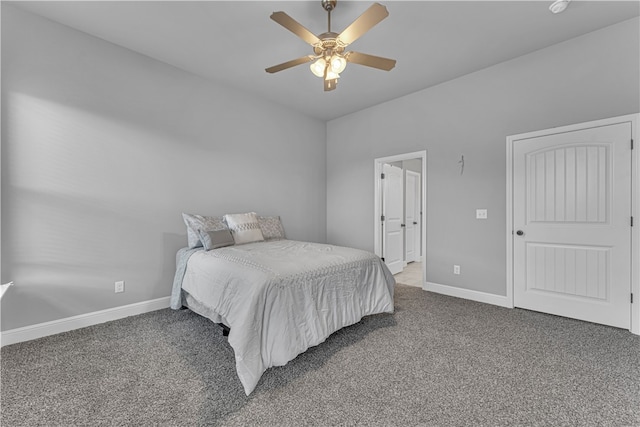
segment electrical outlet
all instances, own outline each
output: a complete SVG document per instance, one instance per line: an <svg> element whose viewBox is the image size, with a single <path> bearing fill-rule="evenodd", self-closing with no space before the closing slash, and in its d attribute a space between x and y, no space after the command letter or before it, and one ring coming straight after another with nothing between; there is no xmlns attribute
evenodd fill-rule
<svg viewBox="0 0 640 427"><path fill-rule="evenodd" d="M453 273L454 275L458 275L462 274L460 272L460 266L458 265L454 265L453 268Z"/></svg>
<svg viewBox="0 0 640 427"><path fill-rule="evenodd" d="M120 293L124 292L124 288L125 282L123 281L119 281L115 282L115 293Z"/></svg>
<svg viewBox="0 0 640 427"><path fill-rule="evenodd" d="M487 219L487 209L477 209L476 212L476 219Z"/></svg>

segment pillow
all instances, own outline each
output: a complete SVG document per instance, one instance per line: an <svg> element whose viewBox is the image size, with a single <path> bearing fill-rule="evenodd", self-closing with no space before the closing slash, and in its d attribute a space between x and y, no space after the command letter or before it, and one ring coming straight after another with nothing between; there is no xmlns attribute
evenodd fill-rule
<svg viewBox="0 0 640 427"><path fill-rule="evenodd" d="M272 216L266 217L258 216L258 222L262 233L265 240L276 240L285 239L284 230L279 216Z"/></svg>
<svg viewBox="0 0 640 427"><path fill-rule="evenodd" d="M230 229L236 244L256 242L265 240L264 239L255 211L250 213L236 214L228 214L224 216L224 219Z"/></svg>
<svg viewBox="0 0 640 427"><path fill-rule="evenodd" d="M188 248L194 248L203 246L202 242L198 233L199 230L205 231L214 231L228 229L222 217L209 217L198 215L187 214L183 213L182 216L187 228Z"/></svg>
<svg viewBox="0 0 640 427"><path fill-rule="evenodd" d="M214 249L234 245L235 242L231 233L229 229L220 230L210 231L199 230L198 232L200 239L203 244L204 248L208 251Z"/></svg>

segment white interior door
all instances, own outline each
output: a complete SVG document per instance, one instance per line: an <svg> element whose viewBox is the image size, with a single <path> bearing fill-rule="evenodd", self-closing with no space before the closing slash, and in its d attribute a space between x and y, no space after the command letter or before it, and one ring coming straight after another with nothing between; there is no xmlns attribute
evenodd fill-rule
<svg viewBox="0 0 640 427"><path fill-rule="evenodd" d="M402 168L384 163L383 168L384 177L383 182L383 227L384 231L383 238L383 258L385 262L392 274L397 274L403 270L404 263L403 259L404 241L404 235L402 226L404 214L403 211L403 173Z"/></svg>
<svg viewBox="0 0 640 427"><path fill-rule="evenodd" d="M629 329L631 320L631 146L631 123L620 123L517 140L513 141L513 214L514 234L513 238L514 306Z"/></svg>
<svg viewBox="0 0 640 427"><path fill-rule="evenodd" d="M420 175L416 172L406 170L405 189L405 260L407 263L419 260L420 256L420 228L419 224L420 220L419 214L420 198Z"/></svg>

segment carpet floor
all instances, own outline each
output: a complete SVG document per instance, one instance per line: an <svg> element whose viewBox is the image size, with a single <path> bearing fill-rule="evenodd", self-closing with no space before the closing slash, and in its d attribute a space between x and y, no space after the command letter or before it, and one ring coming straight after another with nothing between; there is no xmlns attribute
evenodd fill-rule
<svg viewBox="0 0 640 427"><path fill-rule="evenodd" d="M284 366L268 369L254 392L247 398L235 373L234 354L218 326L189 311L161 310L2 348L0 360L0 424L4 426L96 426L103 425L170 426L325 425L526 426L640 426L640 337L619 329L517 309L507 309L427 292L418 288L397 285L395 314L370 316L355 325L342 329Z"/></svg>

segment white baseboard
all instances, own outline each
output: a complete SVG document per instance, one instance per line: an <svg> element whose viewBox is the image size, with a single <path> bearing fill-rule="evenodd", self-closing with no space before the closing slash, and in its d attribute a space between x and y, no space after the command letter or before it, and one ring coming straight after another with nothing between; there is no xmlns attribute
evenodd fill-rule
<svg viewBox="0 0 640 427"><path fill-rule="evenodd" d="M38 324L9 330L2 332L0 340L0 346L3 346L35 339L102 323L144 313L166 308L170 307L170 297L164 297L156 299L94 312Z"/></svg>
<svg viewBox="0 0 640 427"><path fill-rule="evenodd" d="M94 325L127 317L170 307L170 296L132 304L80 315L62 319L5 331L1 333L0 346L8 345L31 340ZM426 282L423 289L429 291L446 295L504 307L513 308L507 297L430 282Z"/></svg>
<svg viewBox="0 0 640 427"><path fill-rule="evenodd" d="M480 302L499 306L509 308L513 308L513 306L506 296L502 296L478 291L465 289L456 287L429 282L425 282L424 290L446 295Z"/></svg>

